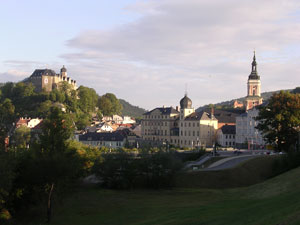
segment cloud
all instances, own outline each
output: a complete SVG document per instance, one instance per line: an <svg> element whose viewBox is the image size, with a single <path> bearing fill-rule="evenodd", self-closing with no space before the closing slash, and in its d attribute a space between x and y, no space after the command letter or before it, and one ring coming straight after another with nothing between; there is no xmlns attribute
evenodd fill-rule
<svg viewBox="0 0 300 225"><path fill-rule="evenodd" d="M125 8L142 14L138 20L109 30L92 30L84 31L66 43L73 52L61 56L69 62L71 70L78 82L95 88L98 93L113 92L123 98L148 109L162 105L176 105L183 95L185 84L188 84L188 92L194 103L195 108L201 105L240 97L246 94L246 84L252 58L252 49L257 49L258 68L263 82L262 90L272 90L280 88L291 88L299 84L300 80L299 76L295 76L298 72L299 53L291 51L299 47L300 39L299 6L298 1L283 1L279 0L269 1L248 0L244 1L234 0L225 1L221 0L209 1L187 0L149 0L138 2ZM295 77L289 79L282 74L290 74Z"/></svg>
<svg viewBox="0 0 300 225"><path fill-rule="evenodd" d="M17 82L22 80L27 77L28 77L28 73L22 71L14 70L8 70L7 72L1 73L0 74L0 82L7 82L7 77L9 77L10 82Z"/></svg>

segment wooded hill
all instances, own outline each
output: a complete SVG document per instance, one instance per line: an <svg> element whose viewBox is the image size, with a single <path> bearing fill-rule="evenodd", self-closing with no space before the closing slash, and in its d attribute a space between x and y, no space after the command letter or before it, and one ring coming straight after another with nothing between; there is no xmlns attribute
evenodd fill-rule
<svg viewBox="0 0 300 225"><path fill-rule="evenodd" d="M122 115L127 116L133 117L136 118L141 118L142 116L146 111L146 110L137 106L134 106L130 104L130 103L125 100L121 99L119 99L119 101L123 107L122 114Z"/></svg>
<svg viewBox="0 0 300 225"><path fill-rule="evenodd" d="M225 108L223 109L233 108L234 101L236 100L239 102L244 102L246 97L240 97L240 98L222 102L214 104L205 105L200 107L196 109L196 111L200 111L206 108L208 108L212 105L214 105L214 107L222 109ZM266 92L261 93L261 96L265 102L266 101L275 93L279 93L281 91L287 91L295 93L300 93L300 87L296 87L295 89L289 89L281 90Z"/></svg>

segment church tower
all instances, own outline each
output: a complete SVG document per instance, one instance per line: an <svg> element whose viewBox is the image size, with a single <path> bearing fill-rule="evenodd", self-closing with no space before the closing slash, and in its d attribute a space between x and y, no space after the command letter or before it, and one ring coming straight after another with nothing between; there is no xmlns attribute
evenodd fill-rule
<svg viewBox="0 0 300 225"><path fill-rule="evenodd" d="M184 120L185 118L186 117L194 112L195 112L194 108L192 108L192 103L191 99L187 97L187 92L184 97L180 100L180 120Z"/></svg>
<svg viewBox="0 0 300 225"><path fill-rule="evenodd" d="M260 77L257 72L257 66L255 52L254 50L254 54L252 64L252 69L251 73L248 78L247 89L247 96L245 102L246 107L246 111L247 111L258 105L262 104L261 90L261 86Z"/></svg>

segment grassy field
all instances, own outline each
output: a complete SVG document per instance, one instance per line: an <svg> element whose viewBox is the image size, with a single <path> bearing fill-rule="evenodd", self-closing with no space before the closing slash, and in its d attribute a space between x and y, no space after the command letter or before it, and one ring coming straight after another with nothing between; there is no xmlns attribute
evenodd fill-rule
<svg viewBox="0 0 300 225"><path fill-rule="evenodd" d="M243 187L231 189L211 189L189 188L178 188L171 190L160 190L156 191L150 190L117 191L101 189L94 187L83 187L78 189L74 194L64 201L64 205L57 205L54 210L54 216L51 225L120 225L124 224L133 225L202 225L224 225L228 224L233 225L265 225L270 224L291 225L300 224L300 167L286 173L268 180L264 182L247 187ZM24 224L36 225L41 224L43 220L40 219L33 223L24 222Z"/></svg>

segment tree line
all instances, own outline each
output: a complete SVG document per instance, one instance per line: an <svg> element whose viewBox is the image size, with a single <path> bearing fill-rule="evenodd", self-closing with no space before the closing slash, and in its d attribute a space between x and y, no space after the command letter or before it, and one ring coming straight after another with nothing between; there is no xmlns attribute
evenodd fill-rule
<svg viewBox="0 0 300 225"><path fill-rule="evenodd" d="M50 92L36 92L34 86L30 83L25 83L21 82L17 83L11 83L9 82L0 87L0 137L4 138L5 134L9 132L17 118L22 117L33 117L45 118L51 107L55 105L64 109L69 113L74 123L78 129L82 129L89 124L93 116L98 116L99 120L103 116L110 116L114 114L122 114L122 106L114 94L109 93L99 96L94 89L82 86L75 90L66 82L61 82L58 87Z"/></svg>

